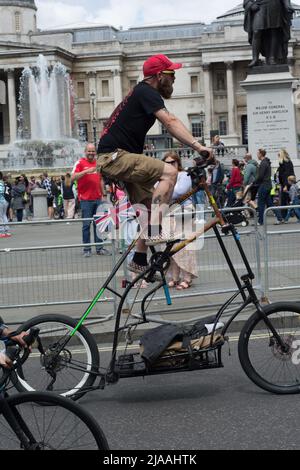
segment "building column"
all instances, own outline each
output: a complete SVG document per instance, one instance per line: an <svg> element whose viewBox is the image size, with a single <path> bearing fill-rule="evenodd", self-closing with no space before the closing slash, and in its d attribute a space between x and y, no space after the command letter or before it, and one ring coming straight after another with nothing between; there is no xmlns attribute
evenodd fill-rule
<svg viewBox="0 0 300 470"><path fill-rule="evenodd" d="M204 84L204 94L205 116L205 131L204 129L205 138L208 142L208 145L210 142L210 132L212 129L212 117L213 109L212 102L213 98L212 91L211 68L211 64L206 63L201 67L203 68Z"/></svg>
<svg viewBox="0 0 300 470"><path fill-rule="evenodd" d="M228 115L228 135L237 135L236 124L236 107L234 87L234 79L233 72L234 62L226 62L227 85L227 93Z"/></svg>
<svg viewBox="0 0 300 470"><path fill-rule="evenodd" d="M122 86L121 77L121 73L120 69L114 69L113 72L114 95L114 99L115 107L116 107L121 103L123 99Z"/></svg>
<svg viewBox="0 0 300 470"><path fill-rule="evenodd" d="M16 141L17 137L17 112L16 101L15 78L14 70L10 69L8 71L7 69L8 89L8 99L9 117L10 139L10 143L12 143Z"/></svg>

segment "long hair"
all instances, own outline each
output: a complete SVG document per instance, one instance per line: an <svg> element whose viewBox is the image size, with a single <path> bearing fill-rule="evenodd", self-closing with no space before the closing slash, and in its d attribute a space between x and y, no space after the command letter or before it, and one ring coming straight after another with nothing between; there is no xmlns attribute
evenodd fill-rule
<svg viewBox="0 0 300 470"><path fill-rule="evenodd" d="M66 173L64 183L65 187L70 187L71 185L71 177L70 173Z"/></svg>
<svg viewBox="0 0 300 470"><path fill-rule="evenodd" d="M282 164L284 162L289 162L290 160L289 154L288 153L285 149L281 149L278 154L279 164Z"/></svg>
<svg viewBox="0 0 300 470"><path fill-rule="evenodd" d="M183 171L183 167L182 164L181 159L176 151L170 151L166 153L163 158L162 161L165 162L167 158L171 158L177 162L178 166L178 170L179 172Z"/></svg>

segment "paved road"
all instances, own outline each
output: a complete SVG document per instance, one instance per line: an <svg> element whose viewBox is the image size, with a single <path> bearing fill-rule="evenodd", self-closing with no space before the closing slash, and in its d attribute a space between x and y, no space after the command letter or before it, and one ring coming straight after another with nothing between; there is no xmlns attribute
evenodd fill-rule
<svg viewBox="0 0 300 470"><path fill-rule="evenodd" d="M119 383L104 390L92 392L79 401L94 415L101 425L112 449L175 450L232 449L300 449L299 418L300 418L299 395L287 396L276 396L263 391L250 382L242 370L237 358L236 341L231 341L232 356L228 358L228 348L224 345L223 354L225 368L207 371L174 374L134 379L122 379Z"/></svg>

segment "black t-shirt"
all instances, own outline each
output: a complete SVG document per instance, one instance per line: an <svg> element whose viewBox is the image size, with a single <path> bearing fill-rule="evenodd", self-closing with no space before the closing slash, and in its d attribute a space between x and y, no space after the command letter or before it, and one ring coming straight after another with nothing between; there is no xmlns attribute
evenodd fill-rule
<svg viewBox="0 0 300 470"><path fill-rule="evenodd" d="M107 153L112 152L119 148L127 151L131 153L143 153L144 144L146 135L156 120L154 113L165 107L163 99L157 90L144 82L140 82L127 96L115 110L109 120L103 132L99 142L98 153Z"/></svg>

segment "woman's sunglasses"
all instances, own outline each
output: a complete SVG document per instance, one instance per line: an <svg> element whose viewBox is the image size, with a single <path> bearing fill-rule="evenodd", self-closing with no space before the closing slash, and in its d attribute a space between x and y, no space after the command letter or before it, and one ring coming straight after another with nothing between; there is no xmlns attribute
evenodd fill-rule
<svg viewBox="0 0 300 470"><path fill-rule="evenodd" d="M175 160L171 160L173 161L165 161L165 163L170 164L174 164L178 162Z"/></svg>

